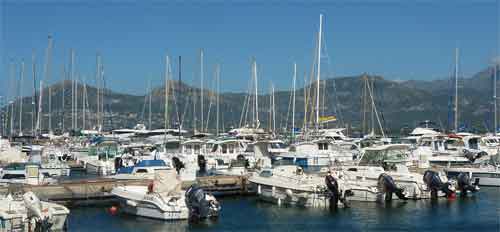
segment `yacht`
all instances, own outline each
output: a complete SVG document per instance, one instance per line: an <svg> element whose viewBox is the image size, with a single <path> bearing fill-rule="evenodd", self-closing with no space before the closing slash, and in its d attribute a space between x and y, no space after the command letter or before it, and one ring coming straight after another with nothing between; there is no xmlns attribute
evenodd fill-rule
<svg viewBox="0 0 500 232"><path fill-rule="evenodd" d="M188 219L191 217L202 218L208 218L217 217L220 210L220 206L216 199L211 195L198 188L192 187L185 192L181 190L181 182L174 170L163 170L155 172L155 177L153 183L148 186L122 186L113 188L111 193L119 199L119 210L129 214L163 220L179 220Z"/></svg>
<svg viewBox="0 0 500 232"><path fill-rule="evenodd" d="M67 229L67 218L69 214L69 210L65 207L61 205L44 201L40 201L33 192L27 192L22 195L10 195L0 198L0 231L62 231Z"/></svg>

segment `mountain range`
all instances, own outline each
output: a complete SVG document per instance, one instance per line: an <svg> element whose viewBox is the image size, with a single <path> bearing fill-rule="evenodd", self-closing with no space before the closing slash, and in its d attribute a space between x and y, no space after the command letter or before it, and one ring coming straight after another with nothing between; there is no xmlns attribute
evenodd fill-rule
<svg viewBox="0 0 500 232"><path fill-rule="evenodd" d="M349 127L353 132L366 132L373 126L379 134L381 126L386 133L397 134L401 132L401 128L412 128L424 120L431 120L444 130L452 128L453 116L450 112L453 107L454 83L453 78L427 81L419 80L400 81L388 80L381 76L371 76L363 74L357 76L328 78L321 82L320 93L320 115L336 116L337 122L328 123L328 127ZM108 130L114 128L129 128L139 123L143 123L152 128L164 128L165 90L164 86L159 86L144 96L139 96L116 92L109 89L104 90L105 113L104 128ZM459 126L481 132L490 131L493 127L493 73L491 68L487 68L470 77L458 79ZM184 128L201 130L200 88L176 81L170 81L168 127L175 127L180 121ZM222 131L250 123L252 117L252 102L247 113L242 113L249 101L246 93L220 93L219 98L219 126ZM65 131L71 127L71 81L63 81L50 86L52 111L52 129L59 132L63 127L63 118ZM77 88L78 110L78 129L83 127L82 105L84 88L88 101L85 126L88 130L96 124L96 105L97 91L95 87L79 83ZM275 117L275 128L291 128L291 91L278 91L274 93ZM296 89L296 100L295 127L304 126L304 102L308 102L307 119L314 118L314 88L311 89L309 100L304 99L305 89ZM217 95L215 91L204 89L204 127L210 130L216 129ZM259 95L259 119L261 127L270 128L270 93ZM18 131L20 101L16 100L13 107L6 106L2 108L5 131L9 131L10 117L14 109L13 125L14 131ZM23 131L30 131L32 126L33 96L23 98ZM43 89L42 106L42 129L48 129L49 87ZM151 125L149 125L149 102L151 98Z"/></svg>

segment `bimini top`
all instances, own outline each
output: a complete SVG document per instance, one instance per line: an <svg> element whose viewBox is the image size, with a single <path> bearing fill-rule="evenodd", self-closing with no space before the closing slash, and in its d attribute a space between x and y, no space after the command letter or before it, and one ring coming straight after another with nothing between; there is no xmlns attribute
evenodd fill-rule
<svg viewBox="0 0 500 232"><path fill-rule="evenodd" d="M138 168L143 167L141 168L150 167L167 167L166 163L162 160L143 160L133 166L120 168L118 171L119 174L129 174L133 172L134 168Z"/></svg>

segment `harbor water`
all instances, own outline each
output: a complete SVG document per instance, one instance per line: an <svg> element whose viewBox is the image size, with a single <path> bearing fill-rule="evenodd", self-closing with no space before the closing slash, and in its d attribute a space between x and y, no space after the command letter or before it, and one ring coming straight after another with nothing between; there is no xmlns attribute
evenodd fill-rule
<svg viewBox="0 0 500 232"><path fill-rule="evenodd" d="M218 198L223 207L220 217L215 221L192 223L187 221L167 222L121 214L111 215L105 207L81 207L72 209L69 220L69 231L87 232L102 231L112 232L153 231L479 231L484 232L489 231L500 232L500 188L483 187L476 195L449 200L444 198L434 202L429 200L411 201L396 201L385 204L379 203L372 203L352 202L350 208L340 209L333 211L322 209L313 209L279 206L262 202L254 197L228 197Z"/></svg>

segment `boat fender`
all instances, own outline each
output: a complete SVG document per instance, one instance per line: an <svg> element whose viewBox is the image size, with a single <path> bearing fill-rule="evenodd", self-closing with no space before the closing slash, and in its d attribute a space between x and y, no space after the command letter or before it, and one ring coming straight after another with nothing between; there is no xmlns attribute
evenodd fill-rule
<svg viewBox="0 0 500 232"><path fill-rule="evenodd" d="M286 189L285 192L287 197L292 198L293 194L292 190L290 189Z"/></svg>
<svg viewBox="0 0 500 232"><path fill-rule="evenodd" d="M108 212L112 215L116 215L118 212L118 207L116 206L111 206L108 210ZM129 204L129 202L127 199L127 204Z"/></svg>

